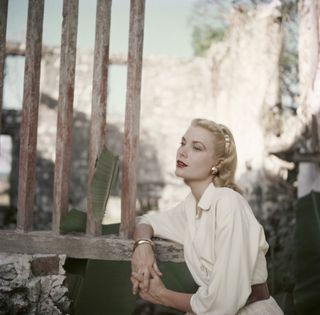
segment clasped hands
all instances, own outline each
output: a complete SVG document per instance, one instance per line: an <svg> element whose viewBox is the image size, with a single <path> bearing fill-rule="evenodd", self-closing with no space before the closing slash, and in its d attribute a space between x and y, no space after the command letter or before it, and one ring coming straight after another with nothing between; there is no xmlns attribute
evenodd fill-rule
<svg viewBox="0 0 320 315"><path fill-rule="evenodd" d="M158 267L153 254L151 256L149 253L145 256L146 253L143 245L142 245L137 248L133 256L132 261L132 271L131 275L132 289L133 294L139 293L140 297L145 300L155 304L163 304L162 298L163 294L166 289L161 279L162 274Z"/></svg>

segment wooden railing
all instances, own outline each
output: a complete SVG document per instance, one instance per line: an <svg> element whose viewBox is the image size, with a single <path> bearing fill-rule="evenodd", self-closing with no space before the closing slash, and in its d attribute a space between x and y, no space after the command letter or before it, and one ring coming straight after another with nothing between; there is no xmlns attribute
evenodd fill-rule
<svg viewBox="0 0 320 315"><path fill-rule="evenodd" d="M20 139L19 186L18 200L17 227L15 231L0 231L0 251L7 252L40 253L60 253L77 258L86 258L120 260L129 260L131 256L132 240L130 240L134 229L137 182L136 176L139 141L140 100L142 65L145 0L131 0L130 14L129 47L127 62L127 86L122 174L121 216L120 235L101 236L101 222L96 222L93 216L91 183L94 175L96 161L105 146L107 116L106 118L109 56L109 46L111 11L112 0L97 0L92 101L92 109L88 149L87 225L85 235L59 235L61 220L68 210L72 141L72 123L76 57L78 13L78 0L63 0L63 21L61 41L60 72L57 126L52 225L52 231L40 232L32 231L33 219L35 175L40 79L44 0L29 0L25 58L23 105ZM8 0L0 0L0 113L2 106L3 74L5 55L6 27ZM157 244L157 252L161 260L183 261L181 246L160 240Z"/></svg>

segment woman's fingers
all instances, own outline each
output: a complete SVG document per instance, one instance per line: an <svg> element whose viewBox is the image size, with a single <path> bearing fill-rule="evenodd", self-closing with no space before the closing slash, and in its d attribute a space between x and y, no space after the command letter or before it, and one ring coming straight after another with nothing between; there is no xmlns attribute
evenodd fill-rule
<svg viewBox="0 0 320 315"><path fill-rule="evenodd" d="M147 269L139 269L133 268L137 270L133 271L132 272L131 276L132 288L133 294L137 294L139 290L141 294L141 291L148 292L148 291L150 287L150 279L153 278L157 278L162 275L162 274L158 267L156 262L154 262L152 266L151 266Z"/></svg>
<svg viewBox="0 0 320 315"><path fill-rule="evenodd" d="M149 271L145 271L143 274L143 279L144 291L148 291L149 289L150 274Z"/></svg>
<svg viewBox="0 0 320 315"><path fill-rule="evenodd" d="M132 291L134 295L138 293L139 286L139 282L136 278L132 277L131 276L132 287Z"/></svg>
<svg viewBox="0 0 320 315"><path fill-rule="evenodd" d="M157 271L152 268L151 269L150 271L152 278L156 279L160 277L159 276L157 272Z"/></svg>
<svg viewBox="0 0 320 315"><path fill-rule="evenodd" d="M131 276L137 281L139 282L143 282L144 277L143 276L141 273L136 272L132 272Z"/></svg>
<svg viewBox="0 0 320 315"><path fill-rule="evenodd" d="M157 272L158 276L162 276L162 274L160 270L157 265L157 262L155 261L152 267L153 267L153 271L154 270Z"/></svg>

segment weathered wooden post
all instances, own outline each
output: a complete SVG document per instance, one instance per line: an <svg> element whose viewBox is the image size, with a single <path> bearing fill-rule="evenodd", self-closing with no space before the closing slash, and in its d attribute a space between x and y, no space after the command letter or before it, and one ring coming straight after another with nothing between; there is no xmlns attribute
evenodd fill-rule
<svg viewBox="0 0 320 315"><path fill-rule="evenodd" d="M63 7L63 20L61 42L60 67L59 95L58 106L57 132L56 141L56 152L53 201L53 215L52 230L57 234L59 234L61 218L68 211L69 197L70 174L72 153L72 137L73 115L74 84L75 80L76 51L77 35L78 13L78 0L64 0Z"/></svg>
<svg viewBox="0 0 320 315"><path fill-rule="evenodd" d="M8 0L2 0L4 1L0 1L0 132L2 127L1 124L1 115L3 104L3 94L4 72L5 55L6 45L6 32L7 20L8 4Z"/></svg>
<svg viewBox="0 0 320 315"><path fill-rule="evenodd" d="M136 206L137 180L137 164L139 144L140 106L141 83L142 71L143 42L144 28L144 18L145 0L131 0L130 17L129 44L128 59L127 82L126 107L125 120L125 128L123 150L122 183L121 210L121 222L120 233L122 237L127 238L131 237L134 229Z"/></svg>
<svg viewBox="0 0 320 315"><path fill-rule="evenodd" d="M88 154L88 167L87 220L87 235L97 235L101 234L101 222L96 222L93 216L92 191L92 182L94 175L96 162L102 151L105 146L106 138L106 118L108 90L108 77L109 55L110 22L111 20L111 0L98 0L96 14L96 27L93 76L92 106L89 141Z"/></svg>
<svg viewBox="0 0 320 315"><path fill-rule="evenodd" d="M35 170L36 160L37 136L39 97L40 74L41 62L42 38L44 4L44 0L29 0L26 45L25 64L22 119L20 129L21 136L20 145L19 176L19 183L17 225L17 231L28 231L32 229L32 215L34 203Z"/></svg>

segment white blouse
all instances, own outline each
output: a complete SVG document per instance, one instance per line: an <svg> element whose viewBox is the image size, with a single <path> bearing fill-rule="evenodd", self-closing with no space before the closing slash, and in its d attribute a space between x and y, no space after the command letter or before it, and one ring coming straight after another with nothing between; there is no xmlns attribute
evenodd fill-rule
<svg viewBox="0 0 320 315"><path fill-rule="evenodd" d="M147 214L138 218L137 224L143 223L151 225L155 236L167 239L184 245L184 257L187 265L195 281L199 286L197 292L192 295L191 302L192 311L198 315L225 315L236 314L239 309L244 306L251 291L251 285L265 282L267 278L267 272L265 255L269 247L266 241L263 229L256 219L248 203L240 194L229 188L219 188L210 183L198 203L201 215L196 215L196 201L192 193L173 209L152 214Z"/></svg>

